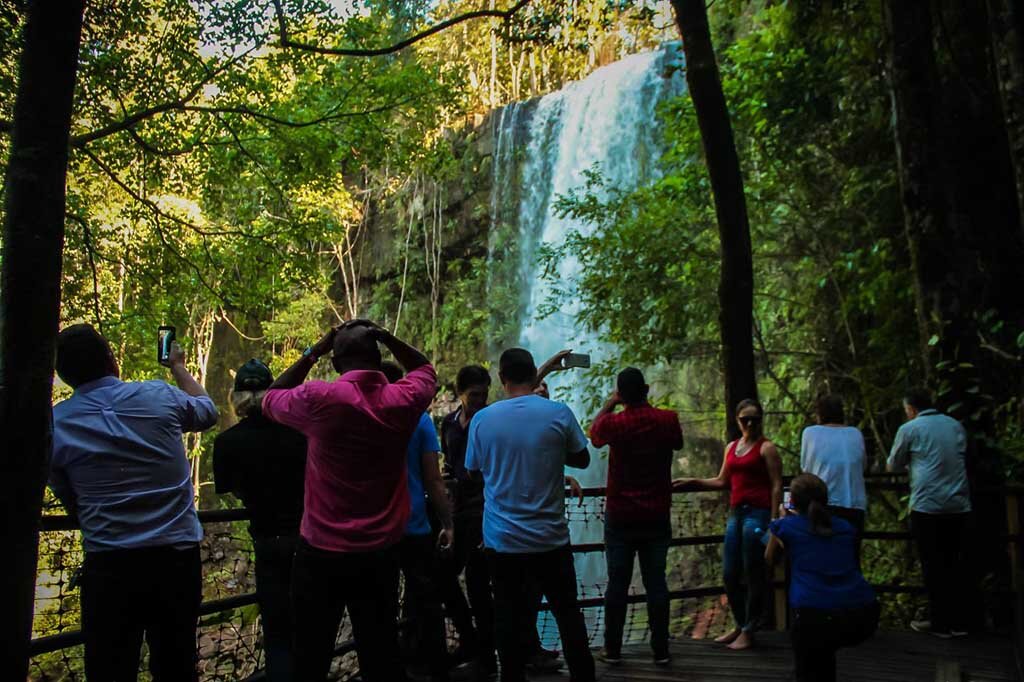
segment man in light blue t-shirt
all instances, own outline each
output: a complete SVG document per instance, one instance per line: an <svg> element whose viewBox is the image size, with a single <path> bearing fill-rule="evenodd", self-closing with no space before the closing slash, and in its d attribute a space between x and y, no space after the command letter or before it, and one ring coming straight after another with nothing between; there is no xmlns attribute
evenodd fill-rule
<svg viewBox="0 0 1024 682"><path fill-rule="evenodd" d="M534 394L538 373L531 353L518 348L505 351L501 356L498 374L508 398L479 411L471 421L465 463L468 470L481 472L484 482L483 536L492 566L496 620L496 631L502 682L520 682L524 679L525 657L520 638L533 614L533 588L538 588L546 596L559 627L565 658L574 682L592 682L596 675L582 614L577 603L576 578L564 505L564 467L586 468L590 461L586 438L570 408Z"/></svg>
<svg viewBox="0 0 1024 682"><path fill-rule="evenodd" d="M911 621L911 629L944 638L963 635L970 625L970 595L973 587L969 567L969 527L971 506L966 466L967 437L963 426L956 420L935 410L930 392L922 388L909 391L904 399L904 407L908 420L897 432L887 464L889 471L910 470L910 488L911 530L918 547L931 615L929 620Z"/></svg>

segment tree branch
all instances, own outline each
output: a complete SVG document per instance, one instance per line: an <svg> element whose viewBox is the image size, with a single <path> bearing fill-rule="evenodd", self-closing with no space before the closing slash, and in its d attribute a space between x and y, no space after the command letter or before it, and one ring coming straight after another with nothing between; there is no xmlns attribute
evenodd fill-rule
<svg viewBox="0 0 1024 682"><path fill-rule="evenodd" d="M93 287L93 301L94 313L101 336L104 332L103 325L103 319L101 314L98 272L95 260L95 249L91 231L85 219L78 215L66 211L66 218L79 224L83 231L83 237L85 246L92 275Z"/></svg>
<svg viewBox="0 0 1024 682"><path fill-rule="evenodd" d="M430 36L456 25L473 19L486 17L499 18L506 22L531 1L529 0L520 0L507 10L479 10L462 14L434 25L401 41L385 47L364 49L354 48L329 48L291 40L287 28L287 22L280 0L273 0L280 36L279 45L284 48L291 48L326 55L362 57L382 56L400 51Z"/></svg>

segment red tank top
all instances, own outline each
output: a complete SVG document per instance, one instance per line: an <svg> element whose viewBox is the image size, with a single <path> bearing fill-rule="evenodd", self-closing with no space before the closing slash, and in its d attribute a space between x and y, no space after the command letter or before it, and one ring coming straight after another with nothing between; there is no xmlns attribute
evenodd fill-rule
<svg viewBox="0 0 1024 682"><path fill-rule="evenodd" d="M734 507L744 504L757 508L771 509L771 481L766 463L761 453L761 449L764 438L757 441L750 450L740 457L735 456L739 440L732 442L728 448L726 456L726 472L730 487L730 505Z"/></svg>

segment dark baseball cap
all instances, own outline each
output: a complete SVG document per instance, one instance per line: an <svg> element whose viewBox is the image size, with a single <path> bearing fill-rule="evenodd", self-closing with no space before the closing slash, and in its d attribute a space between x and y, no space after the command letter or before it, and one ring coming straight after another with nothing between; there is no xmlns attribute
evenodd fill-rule
<svg viewBox="0 0 1024 682"><path fill-rule="evenodd" d="M237 370L234 382L234 391L257 391L269 388L272 383L274 378L268 366L261 361L255 358L249 360Z"/></svg>

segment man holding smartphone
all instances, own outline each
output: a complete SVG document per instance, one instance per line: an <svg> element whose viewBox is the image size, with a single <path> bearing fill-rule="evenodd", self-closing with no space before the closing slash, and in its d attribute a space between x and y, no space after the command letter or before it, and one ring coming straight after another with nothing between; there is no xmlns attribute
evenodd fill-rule
<svg viewBox="0 0 1024 682"><path fill-rule="evenodd" d="M72 396L54 407L54 443L49 484L70 515L79 521L85 554L81 584L81 617L85 648L85 673L90 682L136 680L143 635L149 645L151 674L155 682L196 680L196 628L201 597L201 568L199 546L203 533L195 509L190 465L183 447L182 433L203 431L215 425L219 416L213 402L187 370L181 348L173 343L167 361L178 388L161 381L127 382L119 380L119 369L108 341L86 323L62 329L57 339L56 374L75 391Z"/></svg>

